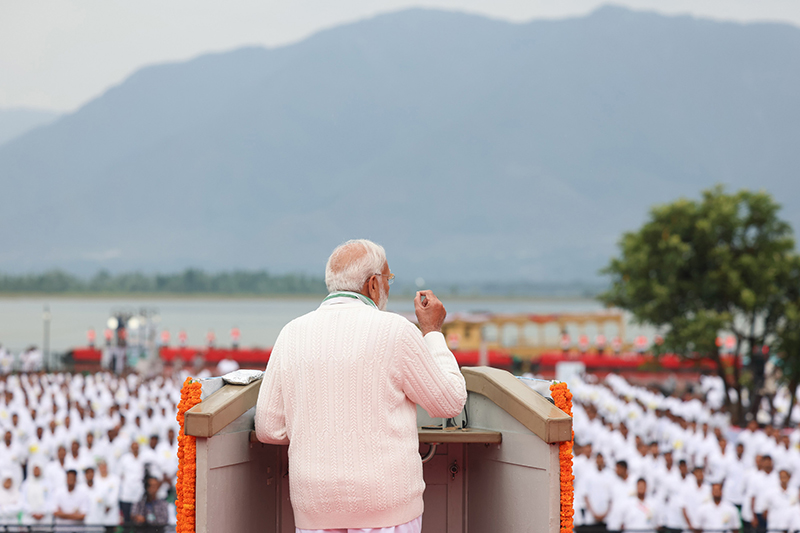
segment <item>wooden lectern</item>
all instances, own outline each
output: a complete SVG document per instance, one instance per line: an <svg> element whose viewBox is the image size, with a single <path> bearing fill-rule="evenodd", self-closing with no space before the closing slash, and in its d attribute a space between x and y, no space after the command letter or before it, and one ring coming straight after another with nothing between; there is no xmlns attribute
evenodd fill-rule
<svg viewBox="0 0 800 533"><path fill-rule="evenodd" d="M490 533L515 532L558 533L560 525L560 493L558 443L571 439L573 419L507 371L488 367L463 367L468 393L465 409L458 421L466 421L468 427L441 429L442 419L431 420L425 411L418 408L419 437L426 488L424 495L423 533ZM256 441L254 433L254 411L260 385L260 381L245 386L225 385L208 395L185 415L185 433L197 437L196 533L295 533L293 514L289 498L287 446L266 445Z"/></svg>

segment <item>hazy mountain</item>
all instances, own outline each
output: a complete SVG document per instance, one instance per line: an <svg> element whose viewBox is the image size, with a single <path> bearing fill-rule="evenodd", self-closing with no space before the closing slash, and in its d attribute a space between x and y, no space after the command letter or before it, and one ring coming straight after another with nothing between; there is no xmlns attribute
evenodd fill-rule
<svg viewBox="0 0 800 533"><path fill-rule="evenodd" d="M22 108L10 108L6 109L0 109L0 145L14 138L18 137L39 126L52 122L58 117L58 113L53 111L45 110Z"/></svg>
<svg viewBox="0 0 800 533"><path fill-rule="evenodd" d="M788 25L724 23L603 8L584 18L513 24L465 14L422 10L404 11L325 31L295 45L274 49L251 48L143 69L76 112L0 147L0 187L5 199L0 215L0 270L17 271L57 266L87 273L98 268L173 271L190 265L212 270L236 267L319 273L331 248L348 237L367 236L387 246L392 269L405 279L474 280L592 280L614 251L621 232L639 225L651 204L689 195L714 184L767 189L786 205L783 215L800 228L800 61L800 29Z"/></svg>

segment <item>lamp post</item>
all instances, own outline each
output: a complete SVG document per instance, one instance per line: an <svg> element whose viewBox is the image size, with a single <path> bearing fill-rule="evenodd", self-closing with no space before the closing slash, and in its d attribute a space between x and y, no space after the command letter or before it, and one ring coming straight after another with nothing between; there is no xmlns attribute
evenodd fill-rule
<svg viewBox="0 0 800 533"><path fill-rule="evenodd" d="M45 305L43 313L43 355L45 370L50 371L50 330L51 314L49 305Z"/></svg>

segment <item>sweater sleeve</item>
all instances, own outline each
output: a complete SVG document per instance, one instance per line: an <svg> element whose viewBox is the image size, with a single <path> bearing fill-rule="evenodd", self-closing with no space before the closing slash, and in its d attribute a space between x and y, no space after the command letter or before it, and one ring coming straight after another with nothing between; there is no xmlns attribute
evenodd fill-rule
<svg viewBox="0 0 800 533"><path fill-rule="evenodd" d="M288 444L285 409L280 379L280 360L281 350L280 335L276 342L266 368L259 391L256 408L255 419L255 430L257 439L261 442L273 444Z"/></svg>
<svg viewBox="0 0 800 533"><path fill-rule="evenodd" d="M425 409L432 418L448 418L456 416L460 413L467 399L465 382L454 356L447 346L443 334L439 332L430 332L423 338L421 332L414 326L409 323L407 329L400 333L403 351L403 388L407 397Z"/></svg>

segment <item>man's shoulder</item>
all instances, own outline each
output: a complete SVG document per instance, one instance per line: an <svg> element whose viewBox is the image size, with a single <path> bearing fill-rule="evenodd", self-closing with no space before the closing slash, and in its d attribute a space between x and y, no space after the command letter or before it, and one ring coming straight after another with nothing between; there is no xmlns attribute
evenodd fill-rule
<svg viewBox="0 0 800 533"><path fill-rule="evenodd" d="M410 331L415 330L419 331L414 324L410 320L404 316L397 313L386 311L378 311L379 320L384 321L390 324L397 325L402 328L406 328Z"/></svg>
<svg viewBox="0 0 800 533"><path fill-rule="evenodd" d="M120 480L120 476L109 472L106 478L102 478L100 479L105 479L107 483L112 484L119 484Z"/></svg>
<svg viewBox="0 0 800 533"><path fill-rule="evenodd" d="M280 332L279 337L294 334L292 333L302 332L313 325L317 321L323 317L321 308L317 308L303 315L296 317L284 325Z"/></svg>
<svg viewBox="0 0 800 533"><path fill-rule="evenodd" d="M660 499L657 498L652 496L647 496L644 501L644 503L647 507L651 509L655 508L660 507L661 503Z"/></svg>
<svg viewBox="0 0 800 533"><path fill-rule="evenodd" d="M343 306L335 308L329 308L321 307L294 319L285 325L281 333L289 334L295 332L302 331L315 325L318 321L323 320L330 313L340 313L344 316L348 316L353 320L363 320L365 316L369 316L372 321L380 327L393 326L401 328L406 331L418 330L407 318L397 313L386 311L381 311L365 305Z"/></svg>
<svg viewBox="0 0 800 533"><path fill-rule="evenodd" d="M710 500L706 501L704 501L700 502L698 506L697 505L698 510L703 510L707 511L709 510L713 510L717 508L717 504L714 502ZM723 501L720 505L722 505Z"/></svg>
<svg viewBox="0 0 800 533"><path fill-rule="evenodd" d="M720 505L724 506L723 509L725 512L732 513L736 516L738 516L738 510L734 505L734 504L728 501L724 500L723 500Z"/></svg>

